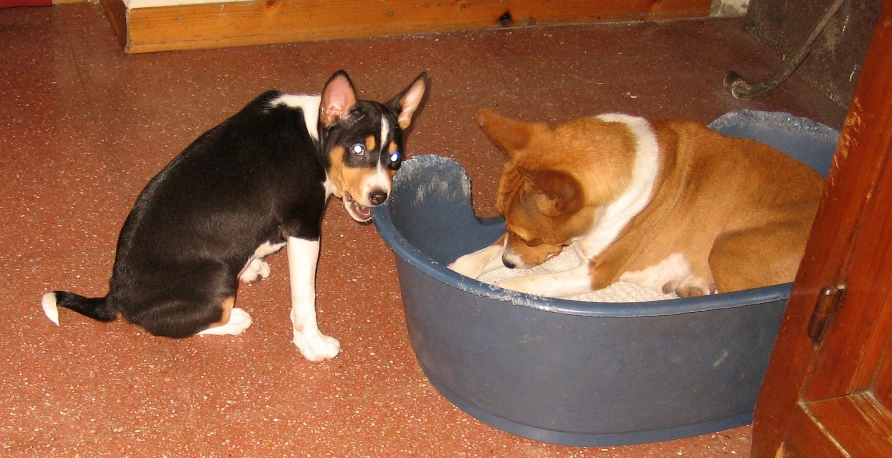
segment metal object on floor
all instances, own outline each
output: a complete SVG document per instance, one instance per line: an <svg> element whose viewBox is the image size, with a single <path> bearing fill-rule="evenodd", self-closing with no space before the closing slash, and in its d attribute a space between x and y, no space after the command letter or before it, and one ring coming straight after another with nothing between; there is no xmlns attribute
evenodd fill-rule
<svg viewBox="0 0 892 458"><path fill-rule="evenodd" d="M827 9L806 40L794 56L782 64L768 77L757 83L749 83L738 73L731 71L725 76L723 84L734 98L750 98L770 91L787 79L801 64L811 52L814 41L846 0L835 0Z"/></svg>

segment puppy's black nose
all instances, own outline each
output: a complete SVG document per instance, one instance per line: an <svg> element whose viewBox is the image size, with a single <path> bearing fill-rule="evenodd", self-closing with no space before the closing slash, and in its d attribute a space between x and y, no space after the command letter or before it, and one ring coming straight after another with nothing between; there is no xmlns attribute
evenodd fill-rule
<svg viewBox="0 0 892 458"><path fill-rule="evenodd" d="M383 203L387 200L388 196L387 192L381 191L375 191L370 194L369 199L372 205L379 205Z"/></svg>
<svg viewBox="0 0 892 458"><path fill-rule="evenodd" d="M517 267L517 264L503 257L502 261L505 267L509 269L513 269Z"/></svg>

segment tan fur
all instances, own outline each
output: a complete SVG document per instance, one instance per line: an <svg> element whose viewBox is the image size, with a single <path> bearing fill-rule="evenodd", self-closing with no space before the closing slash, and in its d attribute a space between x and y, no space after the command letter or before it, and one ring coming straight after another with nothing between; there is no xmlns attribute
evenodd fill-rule
<svg viewBox="0 0 892 458"><path fill-rule="evenodd" d="M376 147L376 142L375 137L370 135L366 139L365 145L368 151L373 151Z"/></svg>
<svg viewBox="0 0 892 458"><path fill-rule="evenodd" d="M343 198L345 192L355 199L361 199L365 197L365 193L363 190L363 185L370 175L374 173L374 169L366 168L349 167L344 164L343 159L345 152L344 147L337 147L332 149L330 154L331 166L329 173L329 177L335 185L336 189L335 194L337 198ZM376 141L374 136L369 136L366 140L366 146L369 151L373 151L376 146ZM391 177L396 173L392 170L388 170ZM395 150L396 146L391 143L391 149ZM365 205L371 205L367 202L361 202Z"/></svg>
<svg viewBox="0 0 892 458"><path fill-rule="evenodd" d="M222 314L221 319L217 322L210 325L209 328L213 328L218 327L225 325L229 323L232 310L234 306L235 297L230 297L225 299L221 302L220 306L222 310Z"/></svg>
<svg viewBox="0 0 892 458"><path fill-rule="evenodd" d="M607 247L589 259L592 290L601 289L618 280L624 273L641 271L658 263L674 253L683 253L699 283L669 282L662 289L684 296L734 291L788 282L795 276L820 198L824 180L808 167L765 145L753 141L723 136L697 123L678 121L651 122L659 147L659 167L649 204L629 222ZM497 195L497 208L505 218L508 240L505 251L522 261L520 267L531 267L584 237L601 218L604 207L618 198L631 183L635 152L635 137L625 124L582 117L551 128L541 123L523 124L480 109L475 117L486 133L507 156Z"/></svg>
<svg viewBox="0 0 892 458"><path fill-rule="evenodd" d="M538 265L550 255L558 252L568 241L588 230L595 209L602 203L616 198L625 187L630 177L632 157L609 153L618 150L630 150L633 146L632 140L625 136L621 126L609 125L593 118L583 118L572 120L552 130L545 124L526 124L499 117L486 110L479 110L476 117L482 128L507 156L498 192L497 207L506 219L507 230L518 237L509 238L509 248L521 255L528 265ZM613 176L612 180L599 180L594 173L601 173ZM599 164L596 172L584 164Z"/></svg>

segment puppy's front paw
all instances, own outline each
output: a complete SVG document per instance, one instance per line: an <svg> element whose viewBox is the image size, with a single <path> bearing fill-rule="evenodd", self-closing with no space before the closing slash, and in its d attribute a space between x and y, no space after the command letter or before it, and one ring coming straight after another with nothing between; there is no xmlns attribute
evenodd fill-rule
<svg viewBox="0 0 892 458"><path fill-rule="evenodd" d="M270 275L271 271L269 264L261 259L252 259L245 267L239 277L242 282L247 284L254 283L267 278Z"/></svg>
<svg viewBox="0 0 892 458"><path fill-rule="evenodd" d="M305 358L310 361L319 362L333 358L339 354L340 350L340 345L337 339L318 333L308 336L301 332L294 331L294 343Z"/></svg>

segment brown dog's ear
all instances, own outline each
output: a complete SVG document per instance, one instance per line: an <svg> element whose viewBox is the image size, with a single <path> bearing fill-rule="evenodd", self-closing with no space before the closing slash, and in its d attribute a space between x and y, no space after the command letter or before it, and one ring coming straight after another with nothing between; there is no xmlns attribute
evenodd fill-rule
<svg viewBox="0 0 892 458"><path fill-rule="evenodd" d="M394 111L398 112L398 123L401 129L406 129L410 126L413 115L421 103L425 94L428 84L425 72L421 72L409 86L387 103Z"/></svg>
<svg viewBox="0 0 892 458"><path fill-rule="evenodd" d="M326 128L331 127L333 124L346 115L356 102L356 97L354 88L351 80L345 71L339 70L327 82L322 92L320 107L319 120L322 125Z"/></svg>
<svg viewBox="0 0 892 458"><path fill-rule="evenodd" d="M524 175L538 191L534 201L539 211L546 216L554 217L578 211L582 205L582 197L581 188L576 180L570 175L561 171L519 169L520 173Z"/></svg>
<svg viewBox="0 0 892 458"><path fill-rule="evenodd" d="M475 114L475 119L492 142L509 158L513 157L515 152L524 148L528 145L533 133L533 125L509 119L496 114L485 108L480 108Z"/></svg>

